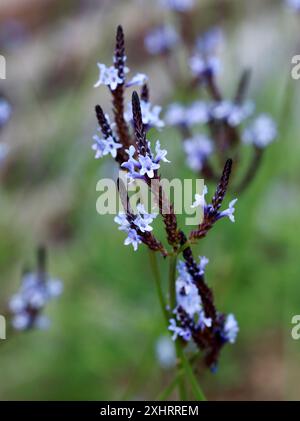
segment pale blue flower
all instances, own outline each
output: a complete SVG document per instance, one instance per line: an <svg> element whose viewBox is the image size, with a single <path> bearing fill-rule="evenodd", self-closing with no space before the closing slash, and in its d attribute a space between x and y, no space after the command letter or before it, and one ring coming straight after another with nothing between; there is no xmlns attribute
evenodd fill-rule
<svg viewBox="0 0 300 421"><path fill-rule="evenodd" d="M155 351L157 359L162 368L167 369L169 369L175 367L177 358L176 357L176 352L175 347L173 342L169 336L162 336L160 337L159 337L155 345Z"/></svg>
<svg viewBox="0 0 300 421"><path fill-rule="evenodd" d="M112 91L116 89L118 85L123 83L124 81L123 79L119 77L118 73L118 69L113 66L108 67L104 64L100 63L96 63L99 69L99 78L97 82L95 83L94 87L96 88L103 84L104 85L109 86Z"/></svg>
<svg viewBox="0 0 300 421"><path fill-rule="evenodd" d="M239 327L237 322L233 314L229 314L226 318L223 330L222 335L226 341L231 342L229 343L234 343L236 340L237 335L239 331Z"/></svg>
<svg viewBox="0 0 300 421"><path fill-rule="evenodd" d="M177 323L175 319L174 318L169 320L170 324L168 328L169 331L173 332L172 338L174 342L177 338L177 337L181 337L183 339L188 342L189 341L191 340L192 336L190 329L177 326Z"/></svg>
<svg viewBox="0 0 300 421"><path fill-rule="evenodd" d="M154 55L163 53L168 51L172 49L179 41L179 37L176 31L172 26L168 25L164 25L153 29L146 35L144 42L146 48L149 53Z"/></svg>
<svg viewBox="0 0 300 421"><path fill-rule="evenodd" d="M0 127L2 127L8 121L10 117L12 112L12 108L10 104L4 98L0 98Z"/></svg>
<svg viewBox="0 0 300 421"><path fill-rule="evenodd" d="M171 162L166 158L167 152L167 150L163 149L162 150L160 146L160 142L158 139L156 142L155 149L156 155L154 161L155 162L157 163L161 161L168 163Z"/></svg>
<svg viewBox="0 0 300 421"><path fill-rule="evenodd" d="M130 81L126 83L126 87L131 87L137 85L137 86L141 86L145 84L148 80L148 76L142 73L137 73Z"/></svg>
<svg viewBox="0 0 300 421"><path fill-rule="evenodd" d="M211 140L206 136L202 134L198 134L191 138L185 140L183 144L184 151L186 152L187 158L187 163L192 170L197 171L201 171L201 170L206 159L210 156L213 151L213 144Z"/></svg>
<svg viewBox="0 0 300 421"><path fill-rule="evenodd" d="M150 178L153 178L154 176L154 171L155 171L160 168L160 165L152 161L152 159L147 155L144 156L140 154L138 160L141 166L140 170L139 172L141 176L146 175Z"/></svg>
<svg viewBox="0 0 300 421"><path fill-rule="evenodd" d="M262 114L253 121L250 126L246 128L243 134L243 141L247 144L252 144L259 148L264 148L269 144L276 138L277 134L277 128L275 123L271 117L266 114Z"/></svg>
<svg viewBox="0 0 300 421"><path fill-rule="evenodd" d="M205 185L204 184L202 194L195 193L195 200L191 206L191 208L195 208L199 206L204 210L206 206L206 203L205 196L208 192L207 186Z"/></svg>
<svg viewBox="0 0 300 421"><path fill-rule="evenodd" d="M140 103L143 124L150 127L155 127L159 129L163 127L164 127L164 122L159 116L161 112L162 108L161 106L157 105L153 105L149 102L148 102L141 100ZM124 113L124 117L127 122L129 122L133 120L132 108L132 104L130 102L128 105L128 110Z"/></svg>
<svg viewBox="0 0 300 421"><path fill-rule="evenodd" d="M109 154L114 158L116 158L117 154L117 150L123 146L118 142L111 136L109 136L106 140L105 138L101 138L97 135L94 135L92 139L96 142L92 145L92 149L95 150L95 158L98 159Z"/></svg>
<svg viewBox="0 0 300 421"><path fill-rule="evenodd" d="M127 232L128 235L124 242L124 245L128 245L132 244L134 251L136 251L138 247L138 245L142 243L140 236L137 234L136 230L132 229L129 229Z"/></svg>
<svg viewBox="0 0 300 421"><path fill-rule="evenodd" d="M225 217L227 217L229 218L231 222L235 222L234 211L235 213L235 208L234 206L238 199L236 198L237 199L233 199L229 204L229 205L228 209L225 210L221 212L220 211L219 218Z"/></svg>

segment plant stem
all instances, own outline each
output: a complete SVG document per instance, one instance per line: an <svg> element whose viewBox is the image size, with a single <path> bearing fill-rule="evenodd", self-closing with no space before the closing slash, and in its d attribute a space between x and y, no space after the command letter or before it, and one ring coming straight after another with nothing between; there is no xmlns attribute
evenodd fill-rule
<svg viewBox="0 0 300 421"><path fill-rule="evenodd" d="M161 308L165 321L168 327L169 321L169 315L167 309L166 303L163 292L160 274L158 266L155 252L149 250L150 266L151 264L152 271L154 276L157 293L158 295Z"/></svg>

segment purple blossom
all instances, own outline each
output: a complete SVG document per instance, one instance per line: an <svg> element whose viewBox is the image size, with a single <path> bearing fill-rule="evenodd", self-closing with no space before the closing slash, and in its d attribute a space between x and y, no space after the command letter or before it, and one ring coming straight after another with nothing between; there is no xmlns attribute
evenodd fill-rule
<svg viewBox="0 0 300 421"><path fill-rule="evenodd" d="M99 69L99 77L97 82L95 83L94 87L96 88L103 84L104 85L109 86L112 91L116 89L118 85L123 83L124 81L123 79L119 77L118 73L118 69L113 66L108 67L104 64L100 63L96 63Z"/></svg>
<svg viewBox="0 0 300 421"><path fill-rule="evenodd" d="M149 53L153 55L160 54L167 52L173 48L179 41L179 37L176 31L172 26L168 25L164 25L156 28L150 31L146 36L144 41L145 47Z"/></svg>
<svg viewBox="0 0 300 421"><path fill-rule="evenodd" d="M261 114L252 122L250 126L245 129L243 135L243 139L244 143L248 144L252 144L259 148L264 148L269 144L276 138L277 134L277 128L275 123L271 117L266 114Z"/></svg>
<svg viewBox="0 0 300 421"><path fill-rule="evenodd" d="M177 325L177 323L175 319L174 318L169 320L170 324L168 328L169 331L173 332L172 338L174 342L179 336L187 342L190 341L192 337L191 332L189 328L185 328Z"/></svg>
<svg viewBox="0 0 300 421"><path fill-rule="evenodd" d="M149 102L148 102L141 100L140 103L142 115L142 120L145 125L151 127L155 127L159 129L163 127L164 127L164 122L160 119L159 115L160 115L162 109L161 106L155 105L153 105ZM128 103L128 110L124 113L125 120L129 122L133 120L132 107L132 103Z"/></svg>
<svg viewBox="0 0 300 421"><path fill-rule="evenodd" d="M234 343L236 340L237 335L239 331L239 327L237 322L233 314L229 314L226 319L225 322L223 330L222 335L226 341L231 342L229 343Z"/></svg>
<svg viewBox="0 0 300 421"><path fill-rule="evenodd" d="M117 150L123 146L118 142L111 136L109 136L106 140L105 138L101 138L97 135L93 135L93 139L95 142L92 146L92 148L95 152L95 159L98 159L109 154L114 158L116 158L117 154Z"/></svg>
<svg viewBox="0 0 300 421"><path fill-rule="evenodd" d="M209 138L204 135L200 134L185 140L183 146L185 152L187 156L187 163L192 170L196 171L200 171L203 167L204 162L213 151L213 144Z"/></svg>
<svg viewBox="0 0 300 421"><path fill-rule="evenodd" d="M234 223L235 221L235 219L234 214L235 210L234 206L238 199L233 199L229 204L229 208L223 211L219 214L219 218L226 217L227 217L231 220L230 221Z"/></svg>
<svg viewBox="0 0 300 421"><path fill-rule="evenodd" d="M131 87L137 85L137 86L141 86L145 84L148 80L148 76L142 73L137 73L130 81L126 83L126 87Z"/></svg>
<svg viewBox="0 0 300 421"><path fill-rule="evenodd" d="M128 245L132 244L134 251L136 251L138 247L138 245L142 243L140 236L137 233L135 229L129 229L127 232L128 236L127 237L124 241L124 245Z"/></svg>
<svg viewBox="0 0 300 421"><path fill-rule="evenodd" d="M39 273L28 273L23 276L20 289L16 294L12 296L9 302L9 308L13 315L12 323L14 328L18 330L23 330L32 327L41 327L43 323L39 323L39 319L41 316L39 313L49 301L57 297L62 293L63 287L61 281L57 279L50 278L47 276L43 280ZM36 313L36 317L32 315Z"/></svg>

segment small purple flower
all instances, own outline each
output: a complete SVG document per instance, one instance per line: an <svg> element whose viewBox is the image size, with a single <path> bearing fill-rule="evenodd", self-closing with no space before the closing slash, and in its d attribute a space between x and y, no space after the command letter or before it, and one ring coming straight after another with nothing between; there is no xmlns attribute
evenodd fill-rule
<svg viewBox="0 0 300 421"><path fill-rule="evenodd" d="M139 155L139 159L138 160L141 166L140 171L140 175L146 175L150 178L153 178L154 176L154 171L155 171L160 168L160 165L152 161L152 160L148 155L142 156L144 155Z"/></svg>
<svg viewBox="0 0 300 421"><path fill-rule="evenodd" d="M198 77L202 77L208 74L214 75L214 76L218 74L220 72L221 68L220 60L216 57L206 57L196 54L190 58L189 63L190 68L194 76L198 78Z"/></svg>
<svg viewBox="0 0 300 421"><path fill-rule="evenodd" d="M185 140L183 146L185 152L187 156L187 163L192 170L196 171L200 171L203 167L204 162L213 151L213 144L211 140L204 135L200 134Z"/></svg>
<svg viewBox="0 0 300 421"><path fill-rule="evenodd" d="M238 199L233 199L229 204L229 205L228 209L225 210L221 212L220 211L219 218L226 217L227 217L231 220L230 221L234 223L235 222L234 211L235 213L235 208L234 206Z"/></svg>
<svg viewBox="0 0 300 421"><path fill-rule="evenodd" d="M201 310L198 314L198 318L196 326L196 329L204 330L207 326L209 329L212 325L212 319L205 316L205 314L203 310Z"/></svg>
<svg viewBox="0 0 300 421"><path fill-rule="evenodd" d="M177 326L177 323L175 319L171 319L169 320L170 324L168 328L169 331L173 332L172 338L174 342L179 336L187 342L191 340L192 336L191 332L188 328L184 328L179 326Z"/></svg>
<svg viewBox="0 0 300 421"><path fill-rule="evenodd" d="M7 102L4 98L0 98L0 128L6 124L10 117L12 112L12 108L8 101Z"/></svg>
<svg viewBox="0 0 300 421"><path fill-rule="evenodd" d="M185 107L178 103L174 103L169 106L165 115L165 120L167 124L171 126L175 126L178 125L178 126L187 124L187 113Z"/></svg>
<svg viewBox="0 0 300 421"><path fill-rule="evenodd" d="M223 330L222 335L226 341L228 341L230 343L234 343L236 340L237 335L239 331L239 327L237 322L233 314L229 314L226 319L225 322Z"/></svg>
<svg viewBox="0 0 300 421"><path fill-rule="evenodd" d="M129 229L127 232L128 235L124 242L124 245L128 245L132 244L134 251L136 251L138 247L138 245L142 243L142 242L140 237L134 229Z"/></svg>
<svg viewBox="0 0 300 421"><path fill-rule="evenodd" d="M144 41L145 46L148 52L153 55L160 54L170 51L179 41L179 37L176 31L172 26L168 25L163 25L165 26L160 26L154 29L147 34Z"/></svg>
<svg viewBox="0 0 300 421"><path fill-rule="evenodd" d="M185 12L189 11L193 8L195 4L195 0L160 0L161 5L166 8L169 9L174 10L178 12Z"/></svg>
<svg viewBox="0 0 300 421"><path fill-rule="evenodd" d="M111 136L110 136L106 139L102 138L102 140L98 135L94 135L92 139L96 142L92 145L92 149L95 150L95 159L98 159L109 154L114 158L116 158L117 154L117 150L123 146L120 143L115 141L115 139Z"/></svg>
<svg viewBox="0 0 300 421"><path fill-rule="evenodd" d="M130 224L125 213L119 213L116 217L115 215L114 222L115 222L120 225L118 228L119 230L124 231L128 231L130 227Z"/></svg>
<svg viewBox="0 0 300 421"><path fill-rule="evenodd" d="M148 102L141 100L140 103L142 116L142 120L145 125L151 127L155 127L159 129L165 126L163 120L161 120L159 116L162 110L161 106L155 105L153 105L149 102ZM132 109L132 105L130 102L128 105L128 111L125 112L124 116L126 121L128 121L128 122L133 120Z"/></svg>
<svg viewBox="0 0 300 421"><path fill-rule="evenodd" d="M130 81L126 83L126 87L131 87L137 85L137 86L141 86L145 84L148 80L148 76L142 73L137 73Z"/></svg>
<svg viewBox="0 0 300 421"><path fill-rule="evenodd" d="M63 288L61 281L57 279L52 279L47 276L43 280L38 273L28 273L23 276L20 289L16 294L12 296L9 302L9 308L13 315L12 323L14 328L18 330L23 330L32 327L38 327L38 318L41 315L33 316L36 312L40 312L50 300L61 295Z"/></svg>
<svg viewBox="0 0 300 421"><path fill-rule="evenodd" d="M276 138L277 134L277 129L276 125L270 116L266 114L262 114L255 119L250 126L246 128L243 134L243 139L244 143L248 144L252 144L259 148L264 148L269 144Z"/></svg>
<svg viewBox="0 0 300 421"><path fill-rule="evenodd" d="M166 158L167 152L167 150L163 149L161 149L160 145L160 141L158 140L157 139L155 149L156 155L154 161L155 162L157 163L161 161L168 163L170 163L170 161Z"/></svg>
<svg viewBox="0 0 300 421"><path fill-rule="evenodd" d="M94 87L96 88L103 84L104 85L109 86L112 91L116 89L118 85L123 83L124 81L123 79L119 77L118 73L118 69L113 66L108 67L104 64L100 63L96 63L99 69L99 78L97 82L95 83Z"/></svg>
<svg viewBox="0 0 300 421"><path fill-rule="evenodd" d="M206 203L205 196L208 192L207 186L205 185L204 184L202 194L195 193L195 200L191 206L193 208L195 208L199 206L204 210L206 206Z"/></svg>

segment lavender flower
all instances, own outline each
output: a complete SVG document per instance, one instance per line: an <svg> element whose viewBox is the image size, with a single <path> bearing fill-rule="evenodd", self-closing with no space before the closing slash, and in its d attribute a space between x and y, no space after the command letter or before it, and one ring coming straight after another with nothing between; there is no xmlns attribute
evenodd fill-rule
<svg viewBox="0 0 300 421"><path fill-rule="evenodd" d="M156 105L152 105L149 101L145 101L141 100L140 103L142 115L142 118L143 124L149 127L155 127L159 129L165 126L163 120L161 120L159 116L163 107ZM128 103L128 111L124 113L125 120L130 123L133 119L132 106L132 102Z"/></svg>
<svg viewBox="0 0 300 421"><path fill-rule="evenodd" d="M178 337L180 337L187 342L191 340L192 336L191 332L189 328L182 327L179 325L178 327L176 319L175 320L174 318L169 320L170 324L168 328L170 330L169 331L173 332L172 338L174 342Z"/></svg>
<svg viewBox="0 0 300 421"><path fill-rule="evenodd" d="M286 0L286 2L287 6L294 10L294 11L299 12L300 12L300 0Z"/></svg>
<svg viewBox="0 0 300 421"><path fill-rule="evenodd" d="M146 36L144 40L145 47L148 52L153 55L166 53L171 50L175 47L179 41L179 37L176 31L172 26L168 25L163 25L151 30Z"/></svg>
<svg viewBox="0 0 300 421"><path fill-rule="evenodd" d="M205 56L211 56L215 54L217 49L223 40L223 34L222 30L218 27L213 27L197 38L196 43L196 50L201 54Z"/></svg>
<svg viewBox="0 0 300 421"><path fill-rule="evenodd" d="M195 4L195 0L160 0L161 5L166 8L169 9L179 12L185 12L189 11L193 8Z"/></svg>
<svg viewBox="0 0 300 421"><path fill-rule="evenodd" d="M99 78L97 82L95 83L94 87L96 88L103 84L104 85L109 86L112 91L116 89L119 84L123 84L124 80L120 77L119 78L118 69L113 66L108 67L104 64L100 63L96 63L99 69Z"/></svg>
<svg viewBox="0 0 300 421"><path fill-rule="evenodd" d="M168 125L173 126L177 126L186 125L187 123L187 114L186 110L184 106L178 103L174 103L169 106L165 115L165 120Z"/></svg>
<svg viewBox="0 0 300 421"><path fill-rule="evenodd" d="M221 69L220 60L216 57L208 57L200 56L199 54L195 54L190 58L189 63L190 68L193 74L196 78L202 78L208 75L216 76L220 71Z"/></svg>
<svg viewBox="0 0 300 421"><path fill-rule="evenodd" d="M211 105L210 114L213 119L218 120L225 120L230 126L235 127L242 123L246 119L253 113L254 108L254 104L249 101L241 105L234 103L230 101L221 101Z"/></svg>
<svg viewBox="0 0 300 421"><path fill-rule="evenodd" d="M228 217L229 218L231 222L235 222L234 214L235 210L234 206L238 199L234 199L230 201L229 206L226 210L219 212L218 209L214 209L214 206L206 203L205 196L207 194L208 190L207 191L207 186L204 186L202 194L195 194L195 201L190 207L195 208L199 206L203 209L204 215L212 214L216 214L215 215L216 220L220 219L224 217Z"/></svg>
<svg viewBox="0 0 300 421"><path fill-rule="evenodd" d="M227 342L233 343L236 341L237 333L238 335L239 329L238 324L233 314L229 314L226 319L222 333L222 335Z"/></svg>
<svg viewBox="0 0 300 421"><path fill-rule="evenodd" d="M234 223L235 221L235 219L234 214L235 210L234 206L238 199L233 199L229 204L229 208L223 211L219 214L219 218L226 217L227 217L231 220L230 221Z"/></svg>
<svg viewBox="0 0 300 421"><path fill-rule="evenodd" d="M111 136L109 136L106 140L105 138L101 138L97 135L93 135L93 140L96 142L92 145L92 149L96 152L95 155L95 159L98 159L109 154L114 158L116 158L118 149L122 148L122 145L118 142Z"/></svg>
<svg viewBox="0 0 300 421"><path fill-rule="evenodd" d="M20 289L16 294L12 296L9 302L9 308L13 315L12 324L15 329L20 330L24 330L33 327L45 327L49 324L44 316L40 315L42 310L50 300L58 297L62 292L63 288L60 280L51 278L47 275L37 272L35 273L28 273L23 276Z"/></svg>
<svg viewBox="0 0 300 421"><path fill-rule="evenodd" d="M262 114L253 121L251 125L244 130L243 137L243 141L247 144L252 144L259 148L265 148L269 144L276 138L277 134L277 129L276 125L270 116L266 114Z"/></svg>
<svg viewBox="0 0 300 421"><path fill-rule="evenodd" d="M186 139L183 144L183 148L187 155L187 162L190 168L195 171L200 171L203 167L205 161L213 151L213 145L210 139L203 135L199 134L190 139Z"/></svg>
<svg viewBox="0 0 300 421"><path fill-rule="evenodd" d="M9 119L11 115L12 110L11 106L8 101L3 98L0 98L0 128L6 124Z"/></svg>
<svg viewBox="0 0 300 421"><path fill-rule="evenodd" d="M156 155L154 159L151 154L153 153L144 155L138 154L138 158L137 160L133 157L136 152L133 144L127 151L129 157L128 161L124 162L121 166L128 170L128 177L131 179L140 178L144 178L145 175L151 179L154 177L155 173L160 167L159 161L170 162L166 159L167 151L160 148L160 142L157 140L155 149L156 151ZM151 144L148 142L149 148Z"/></svg>
<svg viewBox="0 0 300 421"><path fill-rule="evenodd" d="M148 76L142 73L137 73L130 81L126 83L126 87L137 86L143 86L148 80Z"/></svg>
<svg viewBox="0 0 300 421"><path fill-rule="evenodd" d="M131 244L136 252L138 245L142 243L142 239L140 233L144 233L149 232L153 230L152 226L150 225L153 221L156 218L157 214L151 214L147 213L143 205L140 202L137 206L137 213L129 219L128 215L123 213L119 213L114 219L115 222L120 225L119 230L126 232L128 236L127 237L124 242L125 246Z"/></svg>

